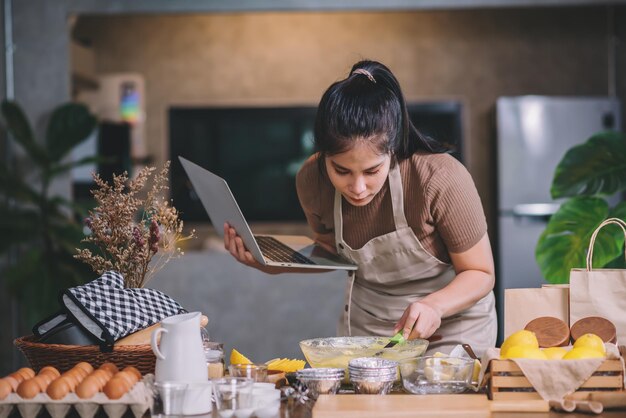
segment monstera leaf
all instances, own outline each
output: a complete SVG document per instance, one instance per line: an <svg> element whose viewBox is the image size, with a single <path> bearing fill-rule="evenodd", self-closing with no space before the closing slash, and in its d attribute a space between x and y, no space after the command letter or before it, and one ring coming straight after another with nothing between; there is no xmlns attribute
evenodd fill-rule
<svg viewBox="0 0 626 418"><path fill-rule="evenodd" d="M621 202L612 209L602 196L611 196L626 189L626 134L614 132L602 132L594 135L587 141L570 149L564 156L556 168L551 189L552 198L570 197L550 219L536 246L535 257L544 278L553 283L568 283L570 268L586 268L586 255L589 250L590 239L594 231L606 218L613 217L626 220L626 202ZM624 235L622 230L614 225L608 225L598 234L593 251L593 268L626 268L624 257Z"/></svg>
<svg viewBox="0 0 626 418"><path fill-rule="evenodd" d="M577 197L566 201L550 219L537 244L535 253L537 262L544 277L551 283L568 283L570 268L586 268L586 256L591 237L594 231L606 218L615 217L626 220L626 202L622 202L612 209L604 199L597 197ZM603 267L624 257L624 233L618 226L610 225L602 229L595 240L593 263L594 268Z"/></svg>
<svg viewBox="0 0 626 418"><path fill-rule="evenodd" d="M551 189L551 194L554 199L566 197L601 195L609 196L626 189L626 134L614 132L602 132L591 137L588 141L569 150L557 166Z"/></svg>

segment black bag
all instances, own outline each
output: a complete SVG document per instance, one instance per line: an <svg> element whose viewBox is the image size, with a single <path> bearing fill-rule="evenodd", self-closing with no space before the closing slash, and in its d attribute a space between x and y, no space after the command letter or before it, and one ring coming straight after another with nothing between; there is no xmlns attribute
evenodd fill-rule
<svg viewBox="0 0 626 418"><path fill-rule="evenodd" d="M140 288L124 288L123 275L114 271L107 271L99 278L84 285L66 289L60 296L61 311L35 325L32 332L39 337L39 342L83 345L98 343L103 351L111 351L114 342L123 337L152 325L167 317L186 312L178 303L162 292L154 289Z"/></svg>

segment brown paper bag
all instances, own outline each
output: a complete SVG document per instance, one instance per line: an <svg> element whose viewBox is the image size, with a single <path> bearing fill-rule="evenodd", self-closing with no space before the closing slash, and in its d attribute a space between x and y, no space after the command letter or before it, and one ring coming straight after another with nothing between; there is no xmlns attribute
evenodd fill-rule
<svg viewBox="0 0 626 418"><path fill-rule="evenodd" d="M601 228L609 224L617 224L623 229L626 238L626 222L616 218L610 218L603 222L594 232L591 238L586 263L586 269L572 269L570 273L570 325L581 319L590 316L598 316L610 320L616 326L618 344L626 344L626 270L620 269L592 269L593 250L596 238Z"/></svg>
<svg viewBox="0 0 626 418"><path fill-rule="evenodd" d="M504 337L506 338L514 332L521 330L532 320L538 317L545 316L549 316L558 318L569 324L568 295L568 288L564 286L547 286L539 288L505 289L504 294Z"/></svg>

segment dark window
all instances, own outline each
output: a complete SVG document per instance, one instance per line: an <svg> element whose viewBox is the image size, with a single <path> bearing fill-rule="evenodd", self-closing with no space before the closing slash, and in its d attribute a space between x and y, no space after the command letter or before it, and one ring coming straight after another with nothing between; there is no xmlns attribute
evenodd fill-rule
<svg viewBox="0 0 626 418"><path fill-rule="evenodd" d="M260 108L190 108L176 107L169 110L170 157L172 161L171 176L171 196L183 219L189 221L207 221L208 217L176 157L180 155L226 179L247 221L299 221L305 219L297 198L295 186L295 176L302 163L313 153L313 130L316 107ZM409 106L410 116L415 125L428 135L458 147L453 154L462 161L460 104L447 102L443 103L418 103Z"/></svg>

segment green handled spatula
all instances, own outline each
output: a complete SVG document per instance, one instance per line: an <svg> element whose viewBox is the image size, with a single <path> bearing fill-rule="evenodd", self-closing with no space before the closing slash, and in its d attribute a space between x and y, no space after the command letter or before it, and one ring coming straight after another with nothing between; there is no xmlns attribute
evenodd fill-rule
<svg viewBox="0 0 626 418"><path fill-rule="evenodd" d="M394 346L399 343L402 343L406 340L403 336L403 332L401 331L391 337L389 343L382 348L390 348Z"/></svg>
<svg viewBox="0 0 626 418"><path fill-rule="evenodd" d="M374 354L373 357L380 357L384 353L384 349L390 348L393 347L399 343L401 343L405 342L405 339L402 334L402 331L400 331L392 337L391 337L389 342L383 347L383 349Z"/></svg>

